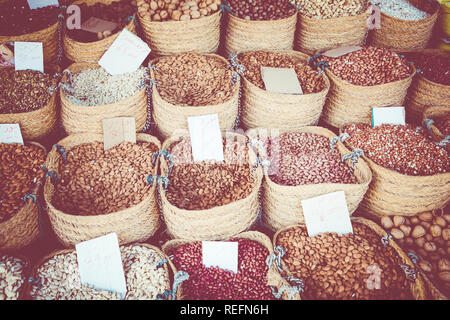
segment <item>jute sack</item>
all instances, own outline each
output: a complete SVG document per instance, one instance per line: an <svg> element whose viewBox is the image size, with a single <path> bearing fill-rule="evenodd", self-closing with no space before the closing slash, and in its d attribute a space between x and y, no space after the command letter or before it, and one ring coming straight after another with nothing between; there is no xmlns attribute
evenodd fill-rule
<svg viewBox="0 0 450 320"><path fill-rule="evenodd" d="M368 164L372 172L373 177L368 190L360 206L361 211L366 215L373 216L378 218L384 215L392 215L411 216L422 212L429 211L443 207L449 201L450 189L450 173L445 173L428 176L410 176L383 167L375 163L367 156L362 157ZM355 149L345 140L343 144L351 150ZM342 133L342 127L339 132Z"/></svg>
<svg viewBox="0 0 450 320"><path fill-rule="evenodd" d="M91 106L74 105L68 100L64 88L60 86L61 108L61 116L63 127L67 134L86 133L101 134L103 131L102 124L102 120L117 117L134 117L136 124L136 131L141 131L145 126L147 115L147 94L145 86L133 95L127 98L117 102L105 105ZM91 69L97 69L101 67L97 64L91 63L75 63L66 68L74 75L84 70ZM67 74L63 74L62 82L67 82L68 78Z"/></svg>
<svg viewBox="0 0 450 320"><path fill-rule="evenodd" d="M330 88L330 82L324 73L322 77L325 83L325 87L322 91L315 93L300 95L280 94L268 92L258 87L252 83L244 76L242 76L241 119L244 128L254 128L258 127L288 129L297 129L304 126L316 124L321 114L323 106L326 100L326 96ZM309 56L300 52L286 50L288 51L275 51L278 53L282 53L308 63Z"/></svg>
<svg viewBox="0 0 450 320"><path fill-rule="evenodd" d="M188 129L187 121L187 117L218 113L219 123L221 129L232 129L236 122L236 118L238 117L239 105L240 78L238 76L233 88L233 93L232 98L225 102L217 105L199 106L187 106L175 105L164 100L159 93L157 84L152 82L152 106L153 116L157 136L166 139L178 130ZM226 68L228 64L227 60L222 57L215 54L203 54L209 57L223 61L223 67ZM151 60L150 65L156 65L163 57ZM150 68L151 78L155 79L154 69Z"/></svg>
<svg viewBox="0 0 450 320"><path fill-rule="evenodd" d="M384 47L392 50L396 52L406 52L424 49L427 45L431 37L433 28L437 20L439 13L439 4L435 1L409 0L407 1L417 8L430 14L430 16L424 19L416 21L408 21L389 16L381 11L381 24L379 29L374 29L371 36L372 40L371 45L378 47Z"/></svg>
<svg viewBox="0 0 450 320"><path fill-rule="evenodd" d="M148 194L141 203L120 211L108 214L85 216L69 214L57 209L53 206L52 201L55 191L54 183L50 177L46 181L44 187L44 197L51 225L59 240L65 247L70 247L80 242L114 232L117 233L118 238L121 245L137 241L144 241L153 236L158 229L161 223L156 200L156 185L154 182ZM82 133L68 136L57 143L69 152L72 147L82 144L96 141L103 142L103 135L97 134ZM62 155L54 147L47 157L46 166L48 170L59 174L60 170L58 162ZM146 142L150 142L160 148L161 144L155 137L141 133L136 136L137 141ZM159 163L156 162L152 173L148 174L156 175Z"/></svg>
<svg viewBox="0 0 450 320"><path fill-rule="evenodd" d="M161 180L159 183L159 195L161 200L160 207L169 235L173 238L177 238L191 240L219 240L231 237L250 228L257 219L259 208L259 192L263 175L261 170L257 165L256 156L253 151L249 149L249 167L252 168L251 173L254 183L253 189L249 196L245 198L225 205L203 210L188 210L179 208L169 202L166 195L166 190ZM176 136L172 136L163 142L163 150L170 150L170 146L184 137L188 136L188 132ZM161 175L168 178L170 184L169 165L165 158L161 158ZM243 135L227 132L222 136L227 139L247 139Z"/></svg>
<svg viewBox="0 0 450 320"><path fill-rule="evenodd" d="M264 179L262 185L262 205L263 209L262 220L263 224L274 232L279 229L293 224L304 223L303 211L301 201L321 195L338 191L344 191L346 200L350 215L352 215L362 200L372 178L372 173L363 159L359 159L354 167L353 174L358 182L354 184L326 183L304 185L292 186L286 186L275 183L269 176L269 170L268 166L264 166ZM299 132L310 133L326 137L331 141L336 135L332 132L322 127L308 126L294 130L279 130L280 135L287 132ZM339 152L343 156L351 153L339 140L334 146ZM260 158L267 160L267 154L265 150L261 150L261 144L258 148ZM249 131L248 136L256 138L256 135L262 128ZM351 162L349 158L346 162L350 167Z"/></svg>
<svg viewBox="0 0 450 320"><path fill-rule="evenodd" d="M23 248L35 241L40 236L40 210L38 200L43 181L39 179L36 183L33 190L29 195L25 195L23 207L9 219L1 223L0 224L0 251L15 251ZM46 151L44 147L38 143L34 142L25 142L26 145L35 145Z"/></svg>
<svg viewBox="0 0 450 320"><path fill-rule="evenodd" d="M426 288L422 277L422 273L417 273L415 281L410 281L410 286L411 294L415 300L426 300ZM386 232L379 226L375 223L370 220L364 218L358 217L351 217L352 224L362 224L368 227L380 236L380 239L386 236ZM388 245L392 247L396 251L402 262L402 264L406 265L411 268L414 268L414 264L408 256L392 239L388 239ZM278 238L281 233L285 231L294 227L305 227L305 223L300 223L302 224L293 225L283 228L277 231L273 237L273 246L276 247L278 246ZM281 264L282 268L288 275L292 275L292 272L288 268L286 264L281 257Z"/></svg>
<svg viewBox="0 0 450 320"><path fill-rule="evenodd" d="M273 248L270 239L264 234L260 232L254 231L247 231L228 238L239 239L246 239L251 240L257 242L265 247L269 252L269 256L274 254ZM269 264L269 269L267 275L267 285L276 288L280 292L282 288L289 288L289 284L281 275L278 271L276 267L274 262ZM176 239L170 240L163 245L162 248L163 252L167 255L172 255L173 250L182 245L184 245L192 242L191 240ZM283 300L300 300L300 296L298 290L291 298L288 291L283 290L281 298ZM183 299L186 297L182 296L181 298Z"/></svg>
<svg viewBox="0 0 450 320"><path fill-rule="evenodd" d="M76 41L69 36L67 32L65 32L63 44L65 54L68 59L73 62L86 62L97 63L119 35L121 31L119 31L114 34L104 39L92 42L82 42ZM98 3L109 4L120 1L121 0L81 0L73 3L75 5L87 4L88 6L92 6ZM126 29L135 34L136 30L134 21L135 17L133 15L124 29Z"/></svg>

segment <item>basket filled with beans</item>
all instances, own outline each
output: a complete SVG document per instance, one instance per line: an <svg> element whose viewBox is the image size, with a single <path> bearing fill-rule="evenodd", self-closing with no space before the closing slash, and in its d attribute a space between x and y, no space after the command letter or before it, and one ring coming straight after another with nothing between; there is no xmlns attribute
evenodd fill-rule
<svg viewBox="0 0 450 320"><path fill-rule="evenodd" d="M326 104L323 109L322 118L326 124L338 128L346 124L361 122L371 123L371 113L373 107L378 107L396 105L402 105L404 101L415 72L414 66L410 66L405 59L387 49L368 46L356 51L334 58L323 56L318 58L331 82L331 87Z"/></svg>
<svg viewBox="0 0 450 320"><path fill-rule="evenodd" d="M313 125L318 122L330 85L328 78L323 74L317 74L315 70L308 65L309 56L295 51L249 51L238 54L237 59L239 64L244 66L243 82L241 104L241 119L244 128L254 128L258 127L296 129L308 125ZM299 95L274 93L266 91L265 85L261 73L261 67L288 68L295 69L303 94Z"/></svg>
<svg viewBox="0 0 450 320"><path fill-rule="evenodd" d="M44 64L56 62L58 47L58 20L59 8L55 6L49 6L31 10L27 0L9 0L0 2L0 43L13 42L17 41L24 42L42 42L43 47Z"/></svg>
<svg viewBox="0 0 450 320"><path fill-rule="evenodd" d="M145 40L152 49L151 56L156 57L165 56L185 52L214 53L219 49L220 35L220 28L222 12L221 8L222 0L137 0L138 15L139 21L143 31Z"/></svg>
<svg viewBox="0 0 450 320"><path fill-rule="evenodd" d="M412 216L421 212L429 211L443 207L449 199L450 191L450 159L446 149L436 144L427 136L427 132L420 127L386 124L373 128L367 124L358 123L345 126L340 131L347 133L349 137L343 143L352 150L356 148L363 150L365 159L373 173L373 178L368 190L361 204L360 208L365 215L372 216L398 215L407 216Z"/></svg>
<svg viewBox="0 0 450 320"><path fill-rule="evenodd" d="M0 123L19 123L20 125L23 138L27 140L38 140L43 138L52 132L55 126L57 119L56 104L56 90L57 80L50 74L32 70L23 70L15 71L14 68L4 67L0 67L0 77L2 80L0 83Z"/></svg>
<svg viewBox="0 0 450 320"><path fill-rule="evenodd" d="M46 165L49 171L44 187L44 196L51 225L61 243L68 247L87 240L113 232L117 233L120 244L146 240L152 236L160 226L160 220L156 198L156 185L154 177L160 163L152 156L160 150L160 143L155 137L145 134L136 134L136 143L124 142L104 151L103 136L100 134L81 133L68 136L54 145L47 158Z"/></svg>
<svg viewBox="0 0 450 320"><path fill-rule="evenodd" d="M34 142L26 142L25 145L14 143L12 144L0 143L0 178L1 182L0 187L0 250L7 251L18 250L30 244L37 239L40 233L39 218L39 205L38 201L39 193L45 173L43 168L46 158L46 149L41 145Z"/></svg>
<svg viewBox="0 0 450 320"><path fill-rule="evenodd" d="M270 239L264 234L254 231L241 233L225 240L227 242L238 242L238 264L237 273L217 267L206 267L202 262L202 242L178 239L170 240L163 245L162 249L171 259L176 269L187 273L190 277L180 285L183 289L182 300L275 300L279 299L288 300L300 300L299 287L291 286L279 273L273 260L267 259L274 254Z"/></svg>
<svg viewBox="0 0 450 320"><path fill-rule="evenodd" d="M326 50L349 45L363 45L368 31L368 21L370 14L368 11L369 5L369 1L365 0L352 0L343 2L336 0L327 1L323 0L293 0L299 8L295 42L295 49L311 55L317 54Z"/></svg>
<svg viewBox="0 0 450 320"><path fill-rule="evenodd" d="M291 4L289 0L229 0L225 2L227 8L224 41L224 50L227 55L252 50L292 50L294 45L294 38L297 20L297 8Z"/></svg>
<svg viewBox="0 0 450 320"><path fill-rule="evenodd" d="M79 7L81 18L81 29L66 29L63 43L65 55L70 61L77 62L87 62L94 63L98 62L106 51L116 39L121 31L125 29L136 34L135 23L135 9L136 5L135 1L127 0L81 0L73 3Z"/></svg>
<svg viewBox="0 0 450 320"><path fill-rule="evenodd" d="M152 106L157 135L165 139L179 130L188 129L187 122L187 117L218 113L220 129L232 129L235 125L238 115L240 78L228 66L228 62L222 57L212 54L183 53L166 57L156 58L150 62L152 79L157 80L152 85Z"/></svg>
<svg viewBox="0 0 450 320"><path fill-rule="evenodd" d="M253 129L247 134L252 138L251 142L258 149L258 153L264 164L264 179L262 185L262 221L265 226L274 231L286 226L305 222L301 201L310 198L337 191L344 191L350 215L356 210L368 188L372 175L368 165L360 157L354 165L350 159L343 161L343 156L350 155L350 151L339 141L333 142L335 134L325 128L309 126L296 130L287 130L265 131L261 129ZM253 139L258 139L258 143Z"/></svg>
<svg viewBox="0 0 450 320"><path fill-rule="evenodd" d="M32 300L122 300L119 293L95 288L89 285L81 283L76 250L72 249L55 251L43 258L33 267L26 289L26 298ZM123 300L156 300L164 297L164 293L170 291L173 280L174 269L172 263L168 262L168 257L156 247L145 243L135 243L130 245L120 246L120 251L126 284L126 294ZM175 297L179 297L180 291Z"/></svg>
<svg viewBox="0 0 450 320"><path fill-rule="evenodd" d="M257 165L256 156L247 145L248 138L244 135L233 133L224 133L223 140L224 162L208 161L194 162L191 149L191 143L188 135L172 136L163 143L163 150L167 150L171 154L170 161L161 156L161 176L168 178L167 182L159 181L159 193L161 200L161 209L167 228L170 237L192 240L218 240L227 238L249 229L256 221L260 207L258 195L262 179L262 172Z"/></svg>
<svg viewBox="0 0 450 320"><path fill-rule="evenodd" d="M434 26L438 18L439 12L439 3L435 1L409 0L377 0L376 2L381 10L380 24L380 28L376 28L372 31L371 40L371 44L378 47L385 47L397 52L405 52L419 50L426 48L431 37Z"/></svg>
<svg viewBox="0 0 450 320"><path fill-rule="evenodd" d="M435 106L426 108L423 114L423 124L426 128L432 140L439 144L443 146L450 152L449 138L450 134L450 110L449 105L443 105L441 106Z"/></svg>
<svg viewBox="0 0 450 320"><path fill-rule="evenodd" d="M424 282L421 275L405 252L391 239L386 237L386 232L374 222L363 218L357 218L351 217L353 233L339 234L334 232L320 233L312 237L308 236L307 228L305 224L294 225L281 229L274 235L273 242L281 257L281 265L286 273L302 280L304 284L304 291L300 297L305 300L426 300L426 291Z"/></svg>
<svg viewBox="0 0 450 320"><path fill-rule="evenodd" d="M140 131L145 127L147 116L147 92L143 82L148 81L148 73L145 67L141 67L133 72L116 75L111 75L103 68L97 64L87 63L76 63L66 68L71 73L64 74L62 80L66 85L60 87L61 107L61 115L63 127L68 134L83 133L103 133L102 120L117 117L134 117L136 122L136 131Z"/></svg>
<svg viewBox="0 0 450 320"><path fill-rule="evenodd" d="M22 299L25 293L26 282L28 278L28 274L30 266L29 261L24 257L15 256L17 255L12 256L8 254L4 254L0 253L0 301L5 300L17 300Z"/></svg>

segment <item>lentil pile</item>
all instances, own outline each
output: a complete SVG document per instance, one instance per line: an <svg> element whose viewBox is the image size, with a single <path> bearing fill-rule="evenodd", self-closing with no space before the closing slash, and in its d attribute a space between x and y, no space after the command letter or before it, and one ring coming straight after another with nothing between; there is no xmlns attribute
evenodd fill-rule
<svg viewBox="0 0 450 320"><path fill-rule="evenodd" d="M9 113L20 113L34 111L39 109L45 106L49 103L51 96L49 89L51 86L56 85L56 81L48 74L42 73L38 71L28 70L15 71L14 68L0 68L0 91L0 113L6 114Z"/></svg>
<svg viewBox="0 0 450 320"><path fill-rule="evenodd" d="M147 176L153 173L152 156L158 149L153 143L143 142L132 143L126 142L105 151L102 141L78 145L67 151L67 162L63 162L62 158L59 159L59 176L60 180L55 186L56 190L51 203L58 209L68 214L81 215L96 215L107 214L129 208L141 202L148 193L151 187L146 181Z"/></svg>
<svg viewBox="0 0 450 320"><path fill-rule="evenodd" d="M335 0L295 0L295 2L300 8L301 13L311 18L325 19L342 17L349 16L355 16L363 13L368 8L369 4L367 0L349 0L345 1Z"/></svg>
<svg viewBox="0 0 450 320"><path fill-rule="evenodd" d="M428 13L419 9L412 5L409 1L405 0L378 0L376 1L382 12L392 17L404 20L411 21L415 21L425 19L430 15Z"/></svg>
<svg viewBox="0 0 450 320"><path fill-rule="evenodd" d="M277 240L277 245L281 245L286 251L283 259L287 267L293 274L304 282L305 288L302 298L307 299L355 300L386 299L411 299L410 284L400 266L402 262L394 249L390 246L384 247L378 235L368 227L359 223L353 223L353 233L342 235L335 233L323 233L309 238L306 227L294 227L280 233Z"/></svg>
<svg viewBox="0 0 450 320"><path fill-rule="evenodd" d="M268 176L271 180L278 184L292 186L323 183L338 183L353 184L358 183L354 175L350 172L350 168L341 160L342 157L337 148L331 149L329 144L330 142L328 138L315 134L299 132L283 133L278 137L270 140L268 144L268 153L271 164L276 164L275 173Z"/></svg>
<svg viewBox="0 0 450 320"><path fill-rule="evenodd" d="M8 144L2 143L0 146L0 211L0 223L8 220L20 210L24 205L24 196L33 192L36 182L41 180L46 173L41 169L46 159L45 151L39 147L34 145Z"/></svg>
<svg viewBox="0 0 450 320"><path fill-rule="evenodd" d="M337 58L332 58L324 56L320 57L320 61L327 61L330 69L332 73L341 79L346 81L354 85L365 86L372 86L396 81L407 78L411 75L412 71L408 65L406 60L395 53L385 48L380 48L369 46L360 50L352 52Z"/></svg>
<svg viewBox="0 0 450 320"><path fill-rule="evenodd" d="M127 73L116 75L110 75L103 67L96 69L87 69L73 75L73 93L65 91L65 95L71 104L83 106L95 106L109 104L117 102L133 96L136 92L142 88L142 84L145 79L147 74L146 70L142 67L131 73Z"/></svg>
<svg viewBox="0 0 450 320"><path fill-rule="evenodd" d="M230 8L233 15L239 18L247 20L274 20L283 19L293 16L297 10L296 7L291 4L289 0L228 0L227 3Z"/></svg>
<svg viewBox="0 0 450 320"><path fill-rule="evenodd" d="M429 54L425 54L415 53L413 54L407 54L407 57L413 61L416 67L416 68L420 70L422 75L427 79L434 82L445 85L450 85L450 58Z"/></svg>
<svg viewBox="0 0 450 320"><path fill-rule="evenodd" d="M16 257L11 256L7 255L0 255L0 300L17 300L19 297L20 291L25 283L26 279L25 270L26 266L26 262Z"/></svg>
<svg viewBox="0 0 450 320"><path fill-rule="evenodd" d="M220 10L221 0L163 0L137 0L138 11L143 18L150 21L185 21L193 19L197 19L211 15Z"/></svg>
<svg viewBox="0 0 450 320"><path fill-rule="evenodd" d="M227 69L227 63L216 57L193 53L184 53L162 58L155 64L155 77L158 84L158 92L164 100L174 105L189 106L201 106L221 104L231 99L233 95L233 89L235 85L232 81L232 73L231 69Z"/></svg>
<svg viewBox="0 0 450 320"><path fill-rule="evenodd" d="M267 284L267 277L268 267L266 263L266 259L269 254L269 250L257 242L246 239L232 239L228 241L234 241L238 242L238 271L236 275L231 271L226 271L217 267L205 267L202 263L202 242L194 242L181 245L172 251L173 257L172 261L178 270L183 270L189 274L189 279L182 283L184 299L189 300L273 300L274 298L270 288Z"/></svg>
<svg viewBox="0 0 450 320"><path fill-rule="evenodd" d="M449 172L450 170L450 159L447 151L443 148L435 144L420 131L416 131L414 126L408 124L407 126L385 124L373 128L368 124L360 124L347 125L343 128L343 132L346 132L351 136L345 141L354 148L359 148L363 150L365 155L377 164L385 168L393 170L405 175L416 176L426 176Z"/></svg>
<svg viewBox="0 0 450 320"><path fill-rule="evenodd" d="M56 255L41 265L34 276L37 281L31 286L30 293L31 297L36 300L119 300L121 295L104 290L95 289L85 285L81 285L78 267L76 252L74 252ZM169 275L164 268L157 266L162 257L152 249L138 245L133 245L129 246L121 246L120 251L126 280L127 290L125 300L155 300L159 294L163 294L163 292L170 289L170 284Z"/></svg>
<svg viewBox="0 0 450 320"><path fill-rule="evenodd" d="M245 77L252 83L265 91L265 87L261 72L261 67L292 68L294 69L296 73L304 94L314 93L322 91L325 87L325 82L322 76L317 74L308 64L294 57L279 53L264 51L253 51L239 54L238 58L241 64L243 64L245 68Z"/></svg>

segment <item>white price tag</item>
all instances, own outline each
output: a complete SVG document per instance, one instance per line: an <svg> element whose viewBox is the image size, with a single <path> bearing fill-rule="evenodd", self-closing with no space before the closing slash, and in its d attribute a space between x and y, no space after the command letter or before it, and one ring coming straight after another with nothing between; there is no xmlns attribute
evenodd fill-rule
<svg viewBox="0 0 450 320"><path fill-rule="evenodd" d="M224 270L230 270L237 274L238 270L238 242L211 241L202 241L202 261L204 266L209 267L218 267Z"/></svg>
<svg viewBox="0 0 450 320"><path fill-rule="evenodd" d="M106 290L119 293L123 299L126 294L126 283L117 235L115 232L107 235L83 242L76 245L77 258L81 283L90 285L97 289Z"/></svg>
<svg viewBox="0 0 450 320"><path fill-rule="evenodd" d="M94 17L90 17L89 19L84 22L81 26L81 29L87 31L94 33L102 32L107 31L113 31L118 25L117 23L108 21L98 18Z"/></svg>
<svg viewBox="0 0 450 320"><path fill-rule="evenodd" d="M353 233L353 231L344 191L339 191L300 201L301 202L308 234L311 237L321 233L335 232L340 234Z"/></svg>
<svg viewBox="0 0 450 320"><path fill-rule="evenodd" d="M303 92L295 70L292 68L281 68L265 67L261 67L261 73L265 86L267 92L286 94L303 94Z"/></svg>
<svg viewBox="0 0 450 320"><path fill-rule="evenodd" d="M192 152L194 161L198 162L206 160L215 160L219 162L224 160L222 136L221 133L217 114L212 114L208 115L188 117L188 124L192 148Z"/></svg>
<svg viewBox="0 0 450 320"><path fill-rule="evenodd" d="M104 149L105 151L111 148L124 142L129 142L136 143L136 132L135 117L115 117L117 118L103 119L102 121L104 140Z"/></svg>
<svg viewBox="0 0 450 320"><path fill-rule="evenodd" d="M384 124L402 125L406 125L405 118L405 108L402 106L393 106L391 107L378 107L372 108L372 127L375 127Z"/></svg>
<svg viewBox="0 0 450 320"><path fill-rule="evenodd" d="M8 143L6 144L15 143L19 143L23 145L24 143L19 124L15 123L17 124L0 124L0 143Z"/></svg>
<svg viewBox="0 0 450 320"><path fill-rule="evenodd" d="M27 70L27 69L39 71L44 73L43 47L41 42L14 42L14 58L15 70Z"/></svg>
<svg viewBox="0 0 450 320"><path fill-rule="evenodd" d="M362 47L358 46L345 46L338 48L329 50L323 53L322 54L322 55L333 58L336 58L352 52L358 51L362 49Z"/></svg>
<svg viewBox="0 0 450 320"><path fill-rule="evenodd" d="M114 75L133 72L137 70L141 64L151 51L148 45L137 36L126 29L124 29L109 48L104 54L99 61L98 64L105 68L108 73Z"/></svg>
<svg viewBox="0 0 450 320"><path fill-rule="evenodd" d="M58 0L27 0L29 6L31 10L50 6L59 6L59 4Z"/></svg>

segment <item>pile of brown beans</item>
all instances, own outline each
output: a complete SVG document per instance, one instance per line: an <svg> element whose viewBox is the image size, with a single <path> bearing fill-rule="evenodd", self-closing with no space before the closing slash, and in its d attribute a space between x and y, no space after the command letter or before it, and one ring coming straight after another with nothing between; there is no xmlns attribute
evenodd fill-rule
<svg viewBox="0 0 450 320"><path fill-rule="evenodd" d="M24 196L31 193L37 182L41 180L45 174L42 168L46 159L46 155L44 150L38 146L32 145L11 144L1 143L0 148L0 223L9 219L17 213L24 205Z"/></svg>
<svg viewBox="0 0 450 320"><path fill-rule="evenodd" d="M348 0L344 1L338 0L295 0L295 2L300 8L302 14L307 16L311 18L312 17L320 19L325 19L342 17L347 16L355 16L363 13L367 9L369 5L367 0Z"/></svg>
<svg viewBox="0 0 450 320"><path fill-rule="evenodd" d="M162 58L155 65L155 77L158 84L158 92L164 100L172 104L186 106L203 106L220 104L232 99L234 84L232 81L232 73L231 69L227 69L227 63L221 60L217 57L193 53L184 53Z"/></svg>
<svg viewBox="0 0 450 320"><path fill-rule="evenodd" d="M305 284L305 291L301 297L305 299L358 300L381 299L411 299L410 284L401 266L402 262L395 250L390 246L384 247L378 235L368 227L359 223L353 223L353 233L342 235L335 233L322 233L309 238L306 227L294 227L280 233L276 245L281 245L286 251L283 259L288 269Z"/></svg>
<svg viewBox="0 0 450 320"><path fill-rule="evenodd" d="M202 242L193 242L179 246L171 252L174 256L172 261L177 269L185 271L189 274L189 279L183 283L183 291L184 299L191 300L273 300L274 298L270 288L267 284L267 277L268 267L266 263L266 259L269 254L269 250L257 242L246 239L232 239L228 240L238 242L238 271L236 275L231 271L226 271L217 267L205 267L202 263Z"/></svg>
<svg viewBox="0 0 450 320"><path fill-rule="evenodd" d="M435 144L421 131L416 130L414 126L408 124L407 126L385 124L372 128L371 125L359 123L344 126L342 130L351 136L345 141L354 148L359 148L363 150L365 155L377 164L385 168L393 170L405 175L416 176L427 176L449 172L450 170L450 160L447 150Z"/></svg>
<svg viewBox="0 0 450 320"><path fill-rule="evenodd" d="M304 94L314 93L322 91L325 86L325 82L322 76L317 74L307 63L286 54L264 51L254 51L250 52L242 53L238 55L239 62L245 66L245 77L253 84L264 90L265 88L261 73L261 67L289 68L293 68L296 73Z"/></svg>
<svg viewBox="0 0 450 320"><path fill-rule="evenodd" d="M155 144L146 142L139 142L135 144L128 142L124 142L119 145L105 151L102 142L94 142L92 143L84 143L67 150L67 159L65 164L61 156L59 160L59 175L60 181L55 184L56 188L52 203L56 208L69 214L84 215L97 215L113 213L137 205L147 196L151 187L146 181L147 176L153 173L152 155L159 150Z"/></svg>
<svg viewBox="0 0 450 320"><path fill-rule="evenodd" d="M411 74L412 70L405 59L385 48L380 48L369 46L360 50L335 58L321 56L319 60L328 62L329 68L334 75L354 85L365 86L371 86L388 83L408 78Z"/></svg>
<svg viewBox="0 0 450 320"><path fill-rule="evenodd" d="M137 0L138 11L143 18L143 19L151 21L187 21L193 19L197 19L211 15L220 10L221 0Z"/></svg>
<svg viewBox="0 0 450 320"><path fill-rule="evenodd" d="M296 7L291 4L289 0L228 0L227 3L230 8L233 15L239 18L247 20L275 20L287 18L293 16L297 10Z"/></svg>

